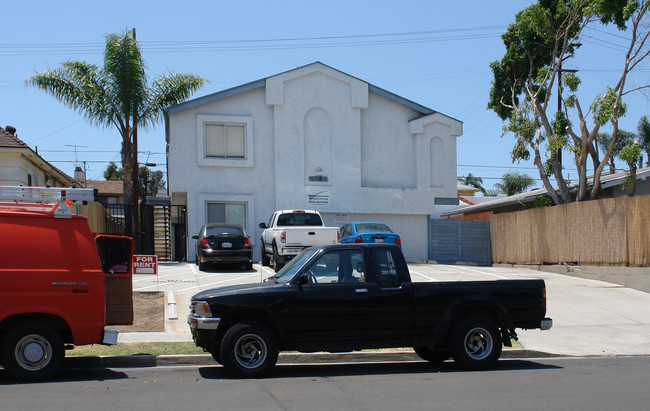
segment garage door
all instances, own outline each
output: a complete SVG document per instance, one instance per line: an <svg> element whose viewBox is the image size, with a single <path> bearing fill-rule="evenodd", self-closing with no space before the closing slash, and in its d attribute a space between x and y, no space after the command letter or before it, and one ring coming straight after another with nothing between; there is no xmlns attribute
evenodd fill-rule
<svg viewBox="0 0 650 411"><path fill-rule="evenodd" d="M489 222L485 221L471 221L451 220L429 219L429 259L441 264L473 264L483 266L491 266L491 254Z"/></svg>

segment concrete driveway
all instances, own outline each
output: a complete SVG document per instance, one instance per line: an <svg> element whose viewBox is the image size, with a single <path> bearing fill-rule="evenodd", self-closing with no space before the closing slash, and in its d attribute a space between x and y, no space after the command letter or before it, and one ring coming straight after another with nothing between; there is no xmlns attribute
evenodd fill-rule
<svg viewBox="0 0 650 411"><path fill-rule="evenodd" d="M478 267L426 264L408 264L414 282L487 280L537 278L544 279L547 286L548 316L554 319L554 326L550 331L530 330L518 330L520 341L526 349L561 355L594 355L601 356L624 355L650 355L650 294L610 283L521 268L501 267ZM167 304L165 333L132 333L122 335L120 341L153 340L191 340L186 322L189 302L192 295L202 290L223 286L258 282L274 274L273 270L255 263L253 271L243 271L237 266L202 272L193 263L160 263L157 275L135 275L133 281L133 291L165 291Z"/></svg>

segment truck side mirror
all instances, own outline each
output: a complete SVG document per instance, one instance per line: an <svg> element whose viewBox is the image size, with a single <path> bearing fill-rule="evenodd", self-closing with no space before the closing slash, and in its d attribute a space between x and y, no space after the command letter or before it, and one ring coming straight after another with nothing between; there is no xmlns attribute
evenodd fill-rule
<svg viewBox="0 0 650 411"><path fill-rule="evenodd" d="M300 286L310 283L307 275L303 273L297 279L297 284Z"/></svg>
<svg viewBox="0 0 650 411"><path fill-rule="evenodd" d="M263 222L259 224L259 228L266 229L267 227L266 223Z"/></svg>

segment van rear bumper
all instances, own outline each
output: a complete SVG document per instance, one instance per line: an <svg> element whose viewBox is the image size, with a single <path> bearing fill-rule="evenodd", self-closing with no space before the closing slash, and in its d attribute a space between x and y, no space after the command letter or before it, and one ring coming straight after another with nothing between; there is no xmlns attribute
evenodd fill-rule
<svg viewBox="0 0 650 411"><path fill-rule="evenodd" d="M119 332L118 330L108 328L104 328L104 330L102 344L107 345L116 345L117 343L118 336Z"/></svg>

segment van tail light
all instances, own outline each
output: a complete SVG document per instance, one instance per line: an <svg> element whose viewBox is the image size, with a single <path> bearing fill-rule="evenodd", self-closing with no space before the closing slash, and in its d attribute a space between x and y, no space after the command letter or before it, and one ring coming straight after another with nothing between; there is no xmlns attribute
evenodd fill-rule
<svg viewBox="0 0 650 411"><path fill-rule="evenodd" d="M251 245L250 240L247 236L245 239L245 247L250 247Z"/></svg>
<svg viewBox="0 0 650 411"><path fill-rule="evenodd" d="M545 309L547 305L547 303L546 288L544 287L542 291L542 295L543 301L542 300L543 306Z"/></svg>
<svg viewBox="0 0 650 411"><path fill-rule="evenodd" d="M361 236L357 236L359 237L356 237L354 243L361 243L363 242Z"/></svg>
<svg viewBox="0 0 650 411"><path fill-rule="evenodd" d="M201 241L201 245L204 247L209 247L209 246L207 238L203 237Z"/></svg>
<svg viewBox="0 0 650 411"><path fill-rule="evenodd" d="M398 235L395 241L395 244L399 246L401 246L401 239Z"/></svg>
<svg viewBox="0 0 650 411"><path fill-rule="evenodd" d="M286 243L286 231L282 231L281 234L280 238L282 243Z"/></svg>

